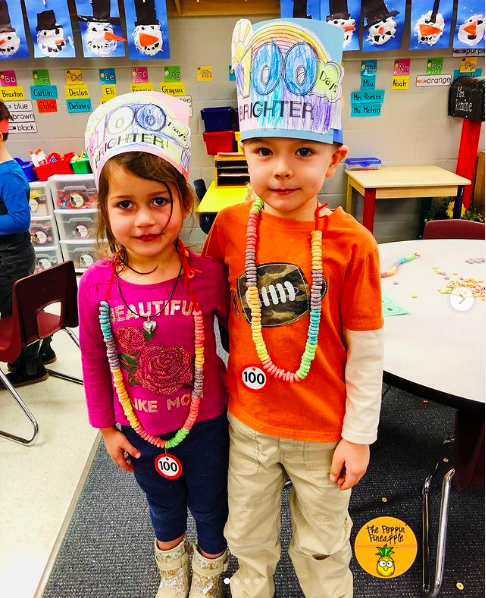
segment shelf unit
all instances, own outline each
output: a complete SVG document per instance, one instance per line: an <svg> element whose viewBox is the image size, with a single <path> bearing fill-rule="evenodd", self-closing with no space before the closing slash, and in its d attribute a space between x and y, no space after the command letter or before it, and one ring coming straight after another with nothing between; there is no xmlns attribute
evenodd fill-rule
<svg viewBox="0 0 486 598"><path fill-rule="evenodd" d="M250 180L246 158L241 153L233 152L217 154L214 158L214 168L215 166L214 177L215 187L219 188L224 187L238 187L245 186Z"/></svg>
<svg viewBox="0 0 486 598"><path fill-rule="evenodd" d="M97 222L97 193L93 174L85 174L79 175L71 174L69 175L54 175L48 179L49 186L55 219L59 233L59 243L64 260L73 260L77 273L82 273L93 263L101 257L96 240Z"/></svg>
<svg viewBox="0 0 486 598"><path fill-rule="evenodd" d="M31 222L30 233L36 256L35 272L47 269L58 264L62 261L58 232L53 212L53 204L50 189L47 182L36 181L29 183L30 187L30 194L29 203L31 214Z"/></svg>

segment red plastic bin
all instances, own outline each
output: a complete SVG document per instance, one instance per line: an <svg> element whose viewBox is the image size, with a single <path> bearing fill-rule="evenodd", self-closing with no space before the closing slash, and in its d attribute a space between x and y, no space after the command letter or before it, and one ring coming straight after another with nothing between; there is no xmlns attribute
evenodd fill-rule
<svg viewBox="0 0 486 598"><path fill-rule="evenodd" d="M35 172L37 176L40 181L46 181L51 176L55 174L54 165L53 161L48 163L40 166L34 167Z"/></svg>
<svg viewBox="0 0 486 598"><path fill-rule="evenodd" d="M233 152L234 131L222 131L220 132L204 132L203 137L206 144L207 150L208 155L215 155L220 152Z"/></svg>
<svg viewBox="0 0 486 598"><path fill-rule="evenodd" d="M35 171L40 181L46 181L51 176L55 174L73 174L73 169L70 162L71 158L75 155L74 151L62 156L56 153L52 153L47 157L48 163L34 168ZM51 161L54 157L56 161Z"/></svg>

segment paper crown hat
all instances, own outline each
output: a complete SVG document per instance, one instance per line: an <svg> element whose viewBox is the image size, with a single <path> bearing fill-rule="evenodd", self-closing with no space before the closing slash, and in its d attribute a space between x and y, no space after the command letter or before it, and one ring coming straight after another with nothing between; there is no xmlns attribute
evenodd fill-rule
<svg viewBox="0 0 486 598"><path fill-rule="evenodd" d="M85 144L97 186L102 168L111 157L125 152L140 151L158 156L172 165L187 179L190 159L190 150L189 105L180 99L157 92L144 91L125 94L112 99L96 108L89 118L85 134Z"/></svg>
<svg viewBox="0 0 486 598"><path fill-rule="evenodd" d="M341 116L341 82L343 75L341 64L344 34L340 27L321 21L305 19L282 19L266 21L253 25L245 18L236 23L232 40L232 65L236 77L241 140L259 137L280 137L299 138L328 143L342 143Z"/></svg>

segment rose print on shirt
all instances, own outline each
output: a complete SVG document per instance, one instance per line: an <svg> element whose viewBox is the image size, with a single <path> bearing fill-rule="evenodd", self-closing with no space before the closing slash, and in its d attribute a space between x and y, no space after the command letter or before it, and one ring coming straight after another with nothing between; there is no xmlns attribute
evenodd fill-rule
<svg viewBox="0 0 486 598"><path fill-rule="evenodd" d="M192 358L183 346L166 346L159 344L150 344L150 340L138 327L127 325L115 328L115 335L121 346L126 352L119 355L120 364L128 373L128 379L130 386L138 385L157 394L172 395L182 388L191 388L193 380Z"/></svg>

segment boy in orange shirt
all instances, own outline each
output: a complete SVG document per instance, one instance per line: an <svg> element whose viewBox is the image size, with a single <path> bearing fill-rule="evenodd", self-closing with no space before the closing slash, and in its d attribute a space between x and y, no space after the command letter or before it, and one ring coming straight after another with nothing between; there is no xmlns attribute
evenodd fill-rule
<svg viewBox="0 0 486 598"><path fill-rule="evenodd" d="M223 210L215 220L204 250L227 265L232 296L232 310L229 323L230 353L228 374L231 447L229 475L229 518L225 532L231 551L239 559L239 569L230 582L234 598L272 598L275 590L273 576L280 554L279 534L281 493L287 473L293 484L290 501L293 535L289 552L306 598L348 598L352 596L349 502L351 488L363 477L369 463L369 444L375 441L380 411L383 346L379 262L376 242L369 232L341 209L329 210L316 200L326 177L332 176L347 153L340 128L342 29L319 21L291 19L262 22L253 27L247 20L237 22L233 36L233 62L237 83L241 138L250 173L252 189L259 199Z"/></svg>

